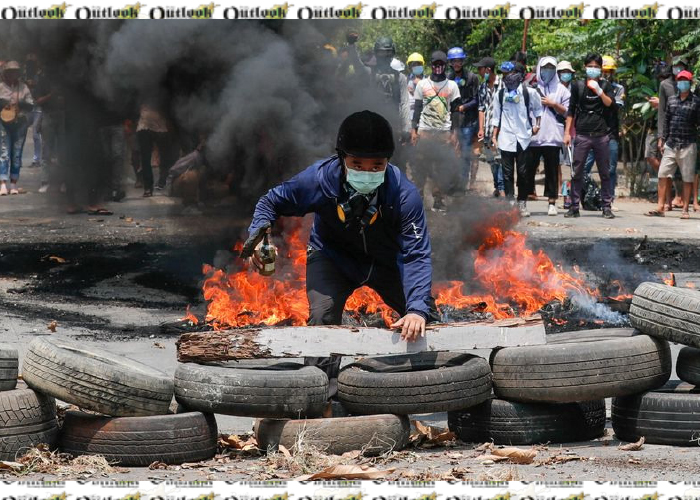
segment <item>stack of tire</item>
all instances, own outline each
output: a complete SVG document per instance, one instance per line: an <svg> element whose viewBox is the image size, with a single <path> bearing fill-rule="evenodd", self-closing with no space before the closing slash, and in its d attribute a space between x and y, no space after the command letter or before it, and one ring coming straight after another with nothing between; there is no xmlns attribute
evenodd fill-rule
<svg viewBox="0 0 700 500"><path fill-rule="evenodd" d="M627 329L602 329L548 335L546 345L501 348L493 351L490 357L495 397L473 408L448 414L449 427L464 442L483 442L492 441L496 444L515 445L585 441L603 436L606 416L605 398L628 396L663 386L670 376L672 363L668 342Z"/></svg>
<svg viewBox="0 0 700 500"><path fill-rule="evenodd" d="M23 384L18 385L18 350L0 344L0 461L14 461L35 445L44 443L50 446L55 446L58 433L56 414L56 405L54 399L29 389Z"/></svg>
<svg viewBox="0 0 700 500"><path fill-rule="evenodd" d="M682 446L697 446L700 436L700 389L695 386L700 385L700 291L648 282L643 283L635 290L630 311L630 323L638 330L650 336L687 346L680 350L676 363L676 374L683 383L676 381L670 382L660 389L643 392L629 396L614 398L612 406L612 425L618 438L625 441L636 441L644 435L646 443Z"/></svg>
<svg viewBox="0 0 700 500"><path fill-rule="evenodd" d="M56 406L54 398L79 407L82 411L67 411L58 439L59 449L74 456L89 455L102 455L111 463L129 466L147 466L154 462L173 464L206 460L215 456L218 434L214 415L197 412L171 414L169 410L173 396L173 382L171 377L137 361L94 347L67 340L39 337L30 342L22 367L24 382L35 391L25 390L46 405L55 427ZM55 432L46 439L34 439L32 443L45 442L51 445L55 443Z"/></svg>

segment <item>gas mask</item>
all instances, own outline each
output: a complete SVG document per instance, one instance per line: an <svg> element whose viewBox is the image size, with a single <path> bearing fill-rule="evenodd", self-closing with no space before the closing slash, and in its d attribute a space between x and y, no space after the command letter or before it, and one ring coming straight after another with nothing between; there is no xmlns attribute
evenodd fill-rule
<svg viewBox="0 0 700 500"><path fill-rule="evenodd" d="M375 223L379 216L377 204L377 194L375 193L371 198L367 195L361 193L357 191L350 185L346 184L345 188L348 194L348 198L344 201L338 203L337 208L338 219L348 227L355 223L359 224L360 228L363 229Z"/></svg>

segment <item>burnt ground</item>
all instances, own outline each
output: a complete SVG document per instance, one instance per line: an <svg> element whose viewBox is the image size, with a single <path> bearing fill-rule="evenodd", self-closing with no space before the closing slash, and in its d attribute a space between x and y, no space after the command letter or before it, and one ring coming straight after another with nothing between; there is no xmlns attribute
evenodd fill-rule
<svg viewBox="0 0 700 500"><path fill-rule="evenodd" d="M36 194L38 172L28 169L23 172L24 185L30 194L0 198L0 340L18 347L22 356L29 340L38 335L64 335L101 345L172 373L175 369L175 335L161 327L181 318L187 305L203 310L200 288L202 262L212 263L217 251L229 248L248 224L248 215L237 210L235 200L225 200L216 206L204 207L202 215L184 213L174 200L160 195L144 201L133 188L124 203L108 205L116 214L112 216L65 215L56 199ZM546 216L546 202L529 203L534 217L520 222L518 229L529 233L531 246L545 249L555 262L569 266L578 265L589 283L600 286L618 278L631 290L641 281L658 278L660 273L676 272L679 286L691 281L700 287L700 214L693 221L677 221L677 213L665 219L648 219L641 214L651 206L645 202L618 200L618 219L609 222L590 212L574 221ZM479 465L471 447L412 451L398 456L381 467L398 467L400 471L413 470L422 477L448 473L456 467L469 479L610 479L622 477L632 480L665 479L690 479L697 470L700 452L697 446L685 448L646 445L641 452L621 452L609 428L606 438L570 446L571 453L596 459L549 465ZM137 480L149 477L185 478L256 479L267 473L263 459L249 458L203 468L155 471L134 468L127 474ZM221 418L219 422L222 432L245 432L251 428L251 419ZM439 238L448 214L428 214L434 238ZM543 459L562 450L553 446L537 455ZM424 419L444 426L445 416L438 414ZM488 178L483 177L480 186L483 192L489 192ZM51 321L57 321L57 333L51 333L47 327Z"/></svg>

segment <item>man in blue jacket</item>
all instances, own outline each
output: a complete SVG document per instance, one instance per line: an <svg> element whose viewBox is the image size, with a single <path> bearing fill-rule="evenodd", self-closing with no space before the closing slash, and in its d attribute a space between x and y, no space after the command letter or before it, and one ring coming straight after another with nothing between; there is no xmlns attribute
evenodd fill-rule
<svg viewBox="0 0 700 500"><path fill-rule="evenodd" d="M397 167L388 163L394 151L393 133L389 121L377 114L367 110L350 115L340 126L336 144L337 155L316 163L291 179L272 189L258 201L242 257L252 257L253 264L260 269L261 263L254 251L256 243L280 216L303 216L309 213L315 213L307 254L307 292L310 308L309 325L340 324L345 303L354 290L365 285L375 290L401 317L391 328L401 328L401 338L411 342L424 335L426 321L437 319L434 300L431 295L432 278L431 247L422 201L416 188Z"/></svg>

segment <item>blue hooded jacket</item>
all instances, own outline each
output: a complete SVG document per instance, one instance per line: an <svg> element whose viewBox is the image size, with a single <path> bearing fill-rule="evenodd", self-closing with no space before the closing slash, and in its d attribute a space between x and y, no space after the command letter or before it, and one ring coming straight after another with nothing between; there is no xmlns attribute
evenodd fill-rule
<svg viewBox="0 0 700 500"><path fill-rule="evenodd" d="M279 216L302 216L314 212L315 216L309 242L309 246L326 254L350 280L363 284L367 282L377 266L397 267L401 276L406 303L406 312L418 313L427 319L431 317L431 298L432 278L431 247L422 200L417 189L396 166L389 164L386 170L385 181L377 190L379 219L363 231L357 226L346 227L339 219L337 213L338 199L344 199L345 194L342 185L344 181L343 166L337 155L314 164L291 179L272 189L258 201L249 230L251 234L267 222L274 223Z"/></svg>

